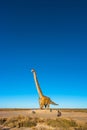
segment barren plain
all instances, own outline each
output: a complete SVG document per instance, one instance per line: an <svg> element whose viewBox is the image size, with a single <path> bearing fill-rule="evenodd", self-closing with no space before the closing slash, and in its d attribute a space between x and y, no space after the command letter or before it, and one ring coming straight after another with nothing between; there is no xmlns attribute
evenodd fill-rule
<svg viewBox="0 0 87 130"><path fill-rule="evenodd" d="M42 109L44 110L36 109L0 109L0 130L87 130L87 109L49 109L50 110ZM58 116L58 110L61 112L61 116Z"/></svg>

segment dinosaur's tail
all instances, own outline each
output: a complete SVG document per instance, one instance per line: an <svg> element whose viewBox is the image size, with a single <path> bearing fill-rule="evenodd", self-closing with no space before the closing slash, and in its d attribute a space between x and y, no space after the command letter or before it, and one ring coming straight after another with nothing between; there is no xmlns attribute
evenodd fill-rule
<svg viewBox="0 0 87 130"><path fill-rule="evenodd" d="M55 103L56 102L50 101L50 104L56 105L60 105Z"/></svg>

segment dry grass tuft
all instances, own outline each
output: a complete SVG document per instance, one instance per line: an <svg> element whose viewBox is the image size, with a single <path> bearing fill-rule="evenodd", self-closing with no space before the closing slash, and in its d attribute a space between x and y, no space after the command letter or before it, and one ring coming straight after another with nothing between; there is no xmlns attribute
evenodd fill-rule
<svg viewBox="0 0 87 130"><path fill-rule="evenodd" d="M0 118L0 125L2 125L7 119L8 118Z"/></svg>
<svg viewBox="0 0 87 130"><path fill-rule="evenodd" d="M47 120L47 125L58 128L58 127L63 128L65 128L65 130L68 128L73 127L77 127L78 126L76 122L73 120L69 120L60 118L55 120L51 119Z"/></svg>
<svg viewBox="0 0 87 130"><path fill-rule="evenodd" d="M77 130L87 130L87 123L83 124L85 125L81 125L74 129Z"/></svg>
<svg viewBox="0 0 87 130"><path fill-rule="evenodd" d="M13 117L9 118L5 121L4 126L7 126L11 128L16 127L20 128L21 127L32 127L37 125L35 119L34 121L31 117L27 117L19 115L18 117Z"/></svg>
<svg viewBox="0 0 87 130"><path fill-rule="evenodd" d="M20 130L22 129L21 127L31 127L32 129L39 130L87 130L87 123L86 123L83 125L77 124L76 121L75 121L71 119L60 118L54 119L45 119L36 117L32 117L20 115L19 116L7 118L0 118L0 125L3 125L3 127L12 128L18 129L20 128ZM0 130L2 130L1 127Z"/></svg>

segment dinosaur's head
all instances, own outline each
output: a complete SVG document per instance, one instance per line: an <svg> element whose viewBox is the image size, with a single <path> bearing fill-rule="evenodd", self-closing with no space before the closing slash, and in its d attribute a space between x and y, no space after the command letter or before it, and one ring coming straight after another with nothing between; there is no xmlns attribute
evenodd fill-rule
<svg viewBox="0 0 87 130"><path fill-rule="evenodd" d="M31 72L35 72L34 68L33 70L32 68Z"/></svg>

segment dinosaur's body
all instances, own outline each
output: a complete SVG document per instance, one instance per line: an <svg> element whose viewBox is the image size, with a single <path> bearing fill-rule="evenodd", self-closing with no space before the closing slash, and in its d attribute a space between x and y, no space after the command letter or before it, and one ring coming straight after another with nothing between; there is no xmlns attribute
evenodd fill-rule
<svg viewBox="0 0 87 130"><path fill-rule="evenodd" d="M48 107L49 109L50 104L57 105L59 104L57 104L52 101L51 100L49 97L43 95L43 94L39 85L37 78L36 73L34 69L32 69L32 71L33 73L36 86L39 96L39 103L41 110L44 106L45 108Z"/></svg>

